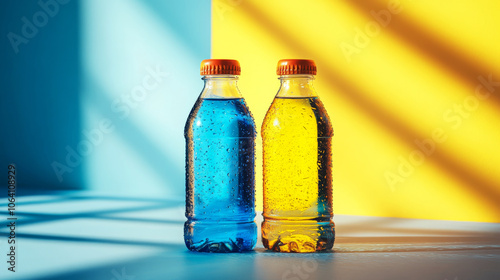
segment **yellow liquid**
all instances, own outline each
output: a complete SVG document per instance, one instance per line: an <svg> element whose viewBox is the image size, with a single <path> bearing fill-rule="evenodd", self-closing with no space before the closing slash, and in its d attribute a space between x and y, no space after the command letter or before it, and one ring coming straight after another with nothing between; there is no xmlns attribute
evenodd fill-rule
<svg viewBox="0 0 500 280"><path fill-rule="evenodd" d="M332 206L331 149L331 139L333 131L329 118L323 105L317 97L305 98L284 98L276 97L264 120L262 129L264 160L264 221L262 225L262 238L264 246L271 250L281 252L311 252L320 251L332 248L334 240L334 230Z"/></svg>

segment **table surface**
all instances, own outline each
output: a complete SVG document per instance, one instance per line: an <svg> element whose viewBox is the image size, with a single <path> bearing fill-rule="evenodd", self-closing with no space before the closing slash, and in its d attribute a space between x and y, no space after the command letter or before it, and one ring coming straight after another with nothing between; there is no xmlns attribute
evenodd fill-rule
<svg viewBox="0 0 500 280"><path fill-rule="evenodd" d="M9 272L4 260L0 266L0 279L94 279L117 280L164 279L351 279L438 279L442 280L485 279L500 279L500 224L406 219L339 215L335 216L337 237L333 251L325 253L301 254L288 254L265 251L260 242L254 252L226 254L194 253L187 251L183 242L184 200L112 196L85 192L60 192L17 197L16 216L16 273ZM2 226L0 230L0 245L1 253L6 260L8 227ZM4 197L0 219L7 223L7 201ZM261 222L261 215L257 215L257 223Z"/></svg>

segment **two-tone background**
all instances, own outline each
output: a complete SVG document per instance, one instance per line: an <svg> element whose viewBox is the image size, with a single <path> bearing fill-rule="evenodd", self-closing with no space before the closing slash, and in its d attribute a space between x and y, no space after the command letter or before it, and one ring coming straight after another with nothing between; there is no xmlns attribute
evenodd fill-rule
<svg viewBox="0 0 500 280"><path fill-rule="evenodd" d="M500 214L500 3L490 0L462 1L402 0L339 1L258 0L0 0L0 279L255 279L320 279L324 277L344 279L433 279L495 279L498 274L498 226ZM232 255L208 255L189 253L181 240L184 218L184 123L203 87L198 65L205 58L229 58L239 60L243 69L239 85L259 128L280 84L275 73L277 61L284 58L313 58L319 67L315 85L336 130L333 142L333 201L338 234L334 254L288 255L265 253L260 244L255 253ZM8 217L8 164L16 166L16 274L7 271L10 228L6 227ZM262 145L260 135L257 139L257 212L262 210ZM306 274L293 274L296 267L303 267Z"/></svg>
<svg viewBox="0 0 500 280"><path fill-rule="evenodd" d="M313 58L319 66L316 86L334 124L334 208L336 213L347 214L489 222L500 222L500 75L499 4L494 1L279 1L224 0L208 1L168 1L154 0L98 1L94 0L26 1L5 0L0 3L1 23L0 58L1 76L1 167L14 162L19 170L19 189L36 191L69 189L175 197L182 197L184 192L184 123L203 85L198 72L200 61L208 57L238 59L242 66L240 87L259 127L279 85L274 70L280 58ZM260 138L257 149L257 207L262 208Z"/></svg>

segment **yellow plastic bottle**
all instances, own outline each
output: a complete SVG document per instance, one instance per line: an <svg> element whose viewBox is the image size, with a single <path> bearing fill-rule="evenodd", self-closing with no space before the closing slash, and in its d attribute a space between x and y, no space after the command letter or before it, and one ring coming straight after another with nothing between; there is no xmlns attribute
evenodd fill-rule
<svg viewBox="0 0 500 280"><path fill-rule="evenodd" d="M267 113L262 126L264 187L264 221L262 225L262 239L265 248L278 252L314 252L332 249L335 237L335 229L333 221L332 200L331 139L333 132L329 117L312 84L316 73L316 66L313 60L288 59L279 61L277 72L281 81L281 86L272 104Z"/></svg>

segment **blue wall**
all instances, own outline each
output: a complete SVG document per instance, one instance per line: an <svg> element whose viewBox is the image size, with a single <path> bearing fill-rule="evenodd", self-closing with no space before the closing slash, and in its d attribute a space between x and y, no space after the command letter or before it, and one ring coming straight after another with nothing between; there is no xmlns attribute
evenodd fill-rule
<svg viewBox="0 0 500 280"><path fill-rule="evenodd" d="M1 167L14 162L19 172L18 183L21 189L87 189L110 193L155 194L179 197L184 193L184 150L183 127L188 114L203 86L199 73L200 60L210 57L210 1L119 0L103 1L94 0L70 1L66 4L44 0L55 4L48 7L51 16L35 1L0 1L1 27L1 114L2 129L1 146ZM44 19L43 12L48 20L26 44L20 43L17 54L7 35L11 32L22 35L23 16L31 22Z"/></svg>
<svg viewBox="0 0 500 280"><path fill-rule="evenodd" d="M60 7L54 17L49 17L35 1L23 1L9 0L0 2L0 39L0 77L1 81L0 94L0 125L1 129L0 146L0 169L6 170L8 163L15 163L18 171L18 185L24 188L82 188L82 166L75 166L62 183L57 179L51 165L54 160L65 157L65 145L77 142L80 136L81 118L79 103L81 74L80 64L80 16L78 4L74 1ZM37 15L34 22L33 15ZM25 24L24 19L30 22ZM7 183L3 179L2 184Z"/></svg>

